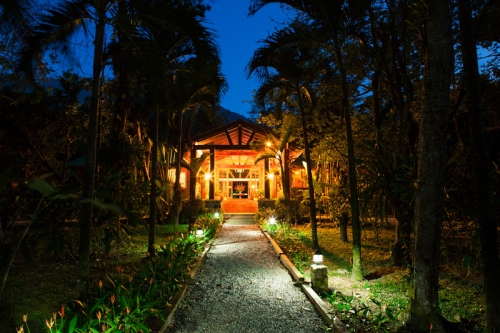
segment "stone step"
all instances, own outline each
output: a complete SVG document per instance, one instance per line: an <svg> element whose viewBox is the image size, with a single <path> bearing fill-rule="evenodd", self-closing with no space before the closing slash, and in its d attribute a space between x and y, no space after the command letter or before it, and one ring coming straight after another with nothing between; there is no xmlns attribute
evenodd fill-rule
<svg viewBox="0 0 500 333"><path fill-rule="evenodd" d="M255 222L254 215L252 214L241 214L229 213L225 213L224 216L225 223L229 225L245 225L254 224Z"/></svg>
<svg viewBox="0 0 500 333"><path fill-rule="evenodd" d="M254 200L237 199L235 200L226 200L222 201L222 209L227 213L254 213L258 211L258 202Z"/></svg>

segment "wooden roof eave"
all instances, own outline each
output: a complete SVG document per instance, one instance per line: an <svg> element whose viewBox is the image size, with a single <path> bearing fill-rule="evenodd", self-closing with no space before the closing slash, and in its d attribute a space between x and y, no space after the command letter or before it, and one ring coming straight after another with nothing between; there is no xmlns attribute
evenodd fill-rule
<svg viewBox="0 0 500 333"><path fill-rule="evenodd" d="M227 136L230 130L235 128L242 127L249 129L254 132L262 135L266 136L272 133L271 131L266 131L264 128L252 123L241 120L237 120L233 122L216 128L211 130L192 137L192 141L197 142L204 141L221 133L226 133ZM256 134L252 134L252 138Z"/></svg>

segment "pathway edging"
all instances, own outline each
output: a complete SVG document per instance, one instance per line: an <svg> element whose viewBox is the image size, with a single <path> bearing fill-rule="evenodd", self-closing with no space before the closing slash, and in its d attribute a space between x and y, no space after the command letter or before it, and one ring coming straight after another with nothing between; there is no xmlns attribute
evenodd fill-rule
<svg viewBox="0 0 500 333"><path fill-rule="evenodd" d="M348 333L349 331L345 325L335 315L332 308L323 301L308 283L304 282L304 277L300 272L293 264L280 247L268 233L259 225L259 227L263 233L269 240L284 266L287 268L294 280L298 283L300 283L301 289L315 307L318 312L328 325L330 325L334 333Z"/></svg>
<svg viewBox="0 0 500 333"><path fill-rule="evenodd" d="M290 273L295 282L300 283L301 289L311 302L326 323L331 326L334 333L348 333L349 331L345 325L335 316L332 310L317 294L309 285L309 283L304 282L304 277L300 272L293 264L283 251L270 235L258 225L261 231L269 241L285 267ZM185 284L172 298L175 301L171 308L166 311L167 316L161 328L157 333L165 333L173 318L174 314L184 297L189 284ZM216 238L215 236L206 246L204 250L195 262L192 269L189 273L190 279L194 279L198 270Z"/></svg>
<svg viewBox="0 0 500 333"><path fill-rule="evenodd" d="M189 284L184 284L181 289L176 292L172 298L174 300L174 304L169 308L166 311L167 316L160 330L158 330L158 333L164 333L167 329L170 324L177 309L184 297ZM193 267L188 274L190 279L193 280L197 272L201 266L203 260L210 249L216 237L215 237L207 243L203 251L199 256L193 265Z"/></svg>

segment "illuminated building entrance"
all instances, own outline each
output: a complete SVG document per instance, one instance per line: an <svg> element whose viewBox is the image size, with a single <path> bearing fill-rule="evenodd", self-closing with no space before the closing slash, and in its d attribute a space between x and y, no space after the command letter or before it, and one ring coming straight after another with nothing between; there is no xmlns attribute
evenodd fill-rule
<svg viewBox="0 0 500 333"><path fill-rule="evenodd" d="M219 170L218 175L218 188L221 189L222 195L224 197L236 199L241 199L258 198L262 187L261 185L260 172L259 168L250 169L234 168L236 169L224 168Z"/></svg>
<svg viewBox="0 0 500 333"><path fill-rule="evenodd" d="M197 197L202 199L231 200L258 199L263 198L272 199L276 198L278 183L274 176L278 169L277 160L266 158L255 163L256 159L261 152L251 148L258 141L263 142L271 135L261 127L255 124L239 120L194 137L195 143L191 151L191 161L195 161L200 167L190 174L190 197Z"/></svg>

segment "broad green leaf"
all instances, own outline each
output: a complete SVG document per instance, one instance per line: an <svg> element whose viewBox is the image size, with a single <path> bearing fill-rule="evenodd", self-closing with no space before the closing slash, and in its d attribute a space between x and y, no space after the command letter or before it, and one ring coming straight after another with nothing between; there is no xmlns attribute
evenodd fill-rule
<svg viewBox="0 0 500 333"><path fill-rule="evenodd" d="M68 333L72 333L74 330L76 326L77 322L77 317L75 316L70 322L69 324Z"/></svg>
<svg viewBox="0 0 500 333"><path fill-rule="evenodd" d="M393 322L395 322L395 320L394 316L392 312L389 308L386 308L385 312L386 312L387 317Z"/></svg>
<svg viewBox="0 0 500 333"><path fill-rule="evenodd" d="M145 324L139 322L138 324L137 322L137 325L138 327L146 332L150 331L149 330L148 327L144 325Z"/></svg>
<svg viewBox="0 0 500 333"><path fill-rule="evenodd" d="M40 192L44 197L48 197L53 195L57 193L57 189L53 187L48 183L46 181L39 178L35 178L30 181L27 186L31 189Z"/></svg>

